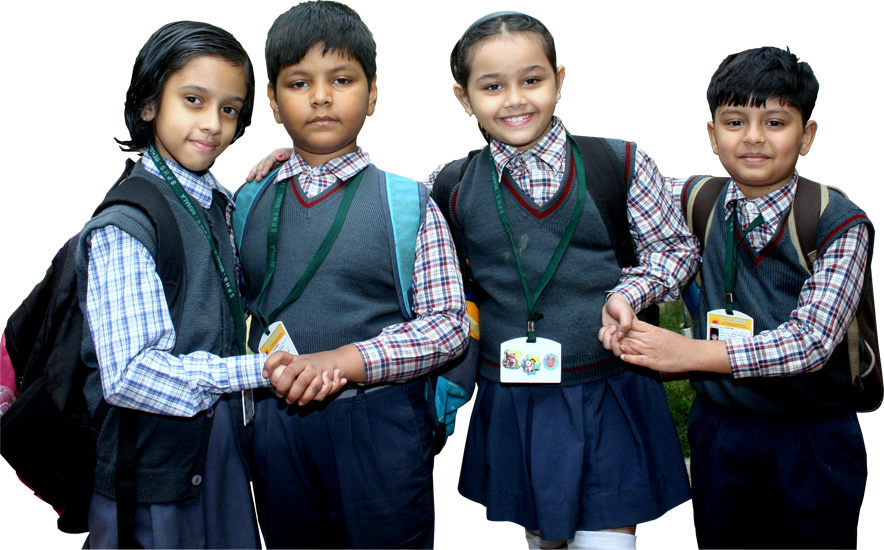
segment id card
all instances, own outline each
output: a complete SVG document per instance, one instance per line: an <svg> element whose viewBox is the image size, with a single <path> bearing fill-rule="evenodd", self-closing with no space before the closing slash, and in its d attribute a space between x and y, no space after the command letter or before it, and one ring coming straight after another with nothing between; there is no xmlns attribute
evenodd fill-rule
<svg viewBox="0 0 884 550"><path fill-rule="evenodd" d="M539 337L535 343L529 343L525 337L510 340L502 343L500 350L500 379L502 383L560 383L562 370L561 355L561 343Z"/></svg>
<svg viewBox="0 0 884 550"><path fill-rule="evenodd" d="M754 319L751 317L739 311L734 311L733 315L728 315L725 309L717 309L707 313L707 340L724 340L750 337L754 336Z"/></svg>

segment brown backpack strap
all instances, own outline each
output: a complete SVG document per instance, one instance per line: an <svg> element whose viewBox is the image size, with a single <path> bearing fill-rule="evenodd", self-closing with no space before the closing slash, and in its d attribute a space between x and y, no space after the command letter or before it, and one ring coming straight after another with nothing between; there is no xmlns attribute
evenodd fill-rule
<svg viewBox="0 0 884 550"><path fill-rule="evenodd" d="M820 184L802 177L799 177L791 212L789 216L789 229L793 239L793 243L805 268L809 273L813 273L813 265L816 259L817 253L816 233L819 219L825 206L823 199L824 189ZM825 192L826 200L829 195Z"/></svg>
<svg viewBox="0 0 884 550"><path fill-rule="evenodd" d="M700 179L689 192L688 200L683 202L688 218L689 227L700 243L700 254L704 251L709 224L714 207L729 178L719 177Z"/></svg>

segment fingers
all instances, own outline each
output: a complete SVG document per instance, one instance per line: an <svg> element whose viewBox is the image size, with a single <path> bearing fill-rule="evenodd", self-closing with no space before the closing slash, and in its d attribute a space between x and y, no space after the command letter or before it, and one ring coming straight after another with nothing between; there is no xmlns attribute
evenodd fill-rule
<svg viewBox="0 0 884 550"><path fill-rule="evenodd" d="M280 351L274 353L266 360L262 374L264 378L271 378L271 376L278 367L288 365L294 360L295 356L285 352Z"/></svg>
<svg viewBox="0 0 884 550"><path fill-rule="evenodd" d="M622 354L621 359L625 362L634 365L651 368L651 359L644 355L638 355Z"/></svg>
<svg viewBox="0 0 884 550"><path fill-rule="evenodd" d="M297 379L288 393L286 400L290 404L297 402L299 406L303 406L312 401L321 390L323 383L322 375L313 375L305 371Z"/></svg>

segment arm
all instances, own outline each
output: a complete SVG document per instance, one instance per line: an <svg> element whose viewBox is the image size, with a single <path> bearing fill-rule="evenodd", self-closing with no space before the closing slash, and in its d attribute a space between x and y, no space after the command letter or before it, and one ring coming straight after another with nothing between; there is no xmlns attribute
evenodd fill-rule
<svg viewBox="0 0 884 550"><path fill-rule="evenodd" d="M766 376L783 376L816 371L823 367L837 344L843 339L849 323L856 314L864 284L869 248L869 233L866 224L859 224L846 231L826 248L814 264L814 274L803 284L796 309L791 312L789 320L772 331L765 332L750 338L726 341L735 377Z"/></svg>
<svg viewBox="0 0 884 550"><path fill-rule="evenodd" d="M689 231L681 213L674 205L670 188L666 184L654 161L639 149L636 153L634 180L628 191L627 208L631 235L639 262L638 266L624 269L619 284L612 291L623 295L636 312L660 301L673 301L680 297L680 289L696 272L699 266L699 245L697 240Z"/></svg>
<svg viewBox="0 0 884 550"><path fill-rule="evenodd" d="M790 320L771 331L767 331L752 337L715 342L688 339L665 330L638 322L621 342L624 361L666 372L705 371L731 373L737 378L757 376L786 376L819 370L826 363L834 348L843 338L849 323L855 314L860 300L867 260L868 244L868 230L864 223L849 229L831 244L815 263L814 273L804 284L799 295L798 306L790 315Z"/></svg>
<svg viewBox="0 0 884 550"><path fill-rule="evenodd" d="M385 382L403 382L420 376L460 354L467 342L469 328L460 275L451 238L441 214L433 201L428 201L425 221L418 234L413 282L415 319L387 327L377 337L326 352L297 356L276 353L268 360L264 375L271 378L278 394L291 403L304 404L320 384L318 378L324 371L329 378L335 369L340 369L341 375L349 381L370 384Z"/></svg>
<svg viewBox="0 0 884 550"><path fill-rule="evenodd" d="M268 386L269 382L261 376L265 356L260 354L224 358L202 351L180 356L170 354L177 339L153 257L141 243L115 226L108 226L92 232L89 256L86 313L97 356L104 396L110 404L156 413L180 416L192 416L212 406L223 393Z"/></svg>

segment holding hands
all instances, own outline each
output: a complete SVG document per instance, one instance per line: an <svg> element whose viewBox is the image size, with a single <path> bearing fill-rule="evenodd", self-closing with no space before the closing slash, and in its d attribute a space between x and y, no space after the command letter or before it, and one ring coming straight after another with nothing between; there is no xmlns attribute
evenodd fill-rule
<svg viewBox="0 0 884 550"><path fill-rule="evenodd" d="M694 371L716 372L726 374L732 373L725 341L695 340L636 319L631 328L619 341L620 358L627 363L667 373L683 373Z"/></svg>
<svg viewBox="0 0 884 550"><path fill-rule="evenodd" d="M266 361L263 372L264 378L270 379L278 397L283 398L290 404L297 402L301 407L312 401L321 401L342 389L350 381L364 381L364 368L361 356L355 346L345 346L336 350L304 355L294 355L281 351L273 353ZM363 376L358 375L360 369Z"/></svg>

